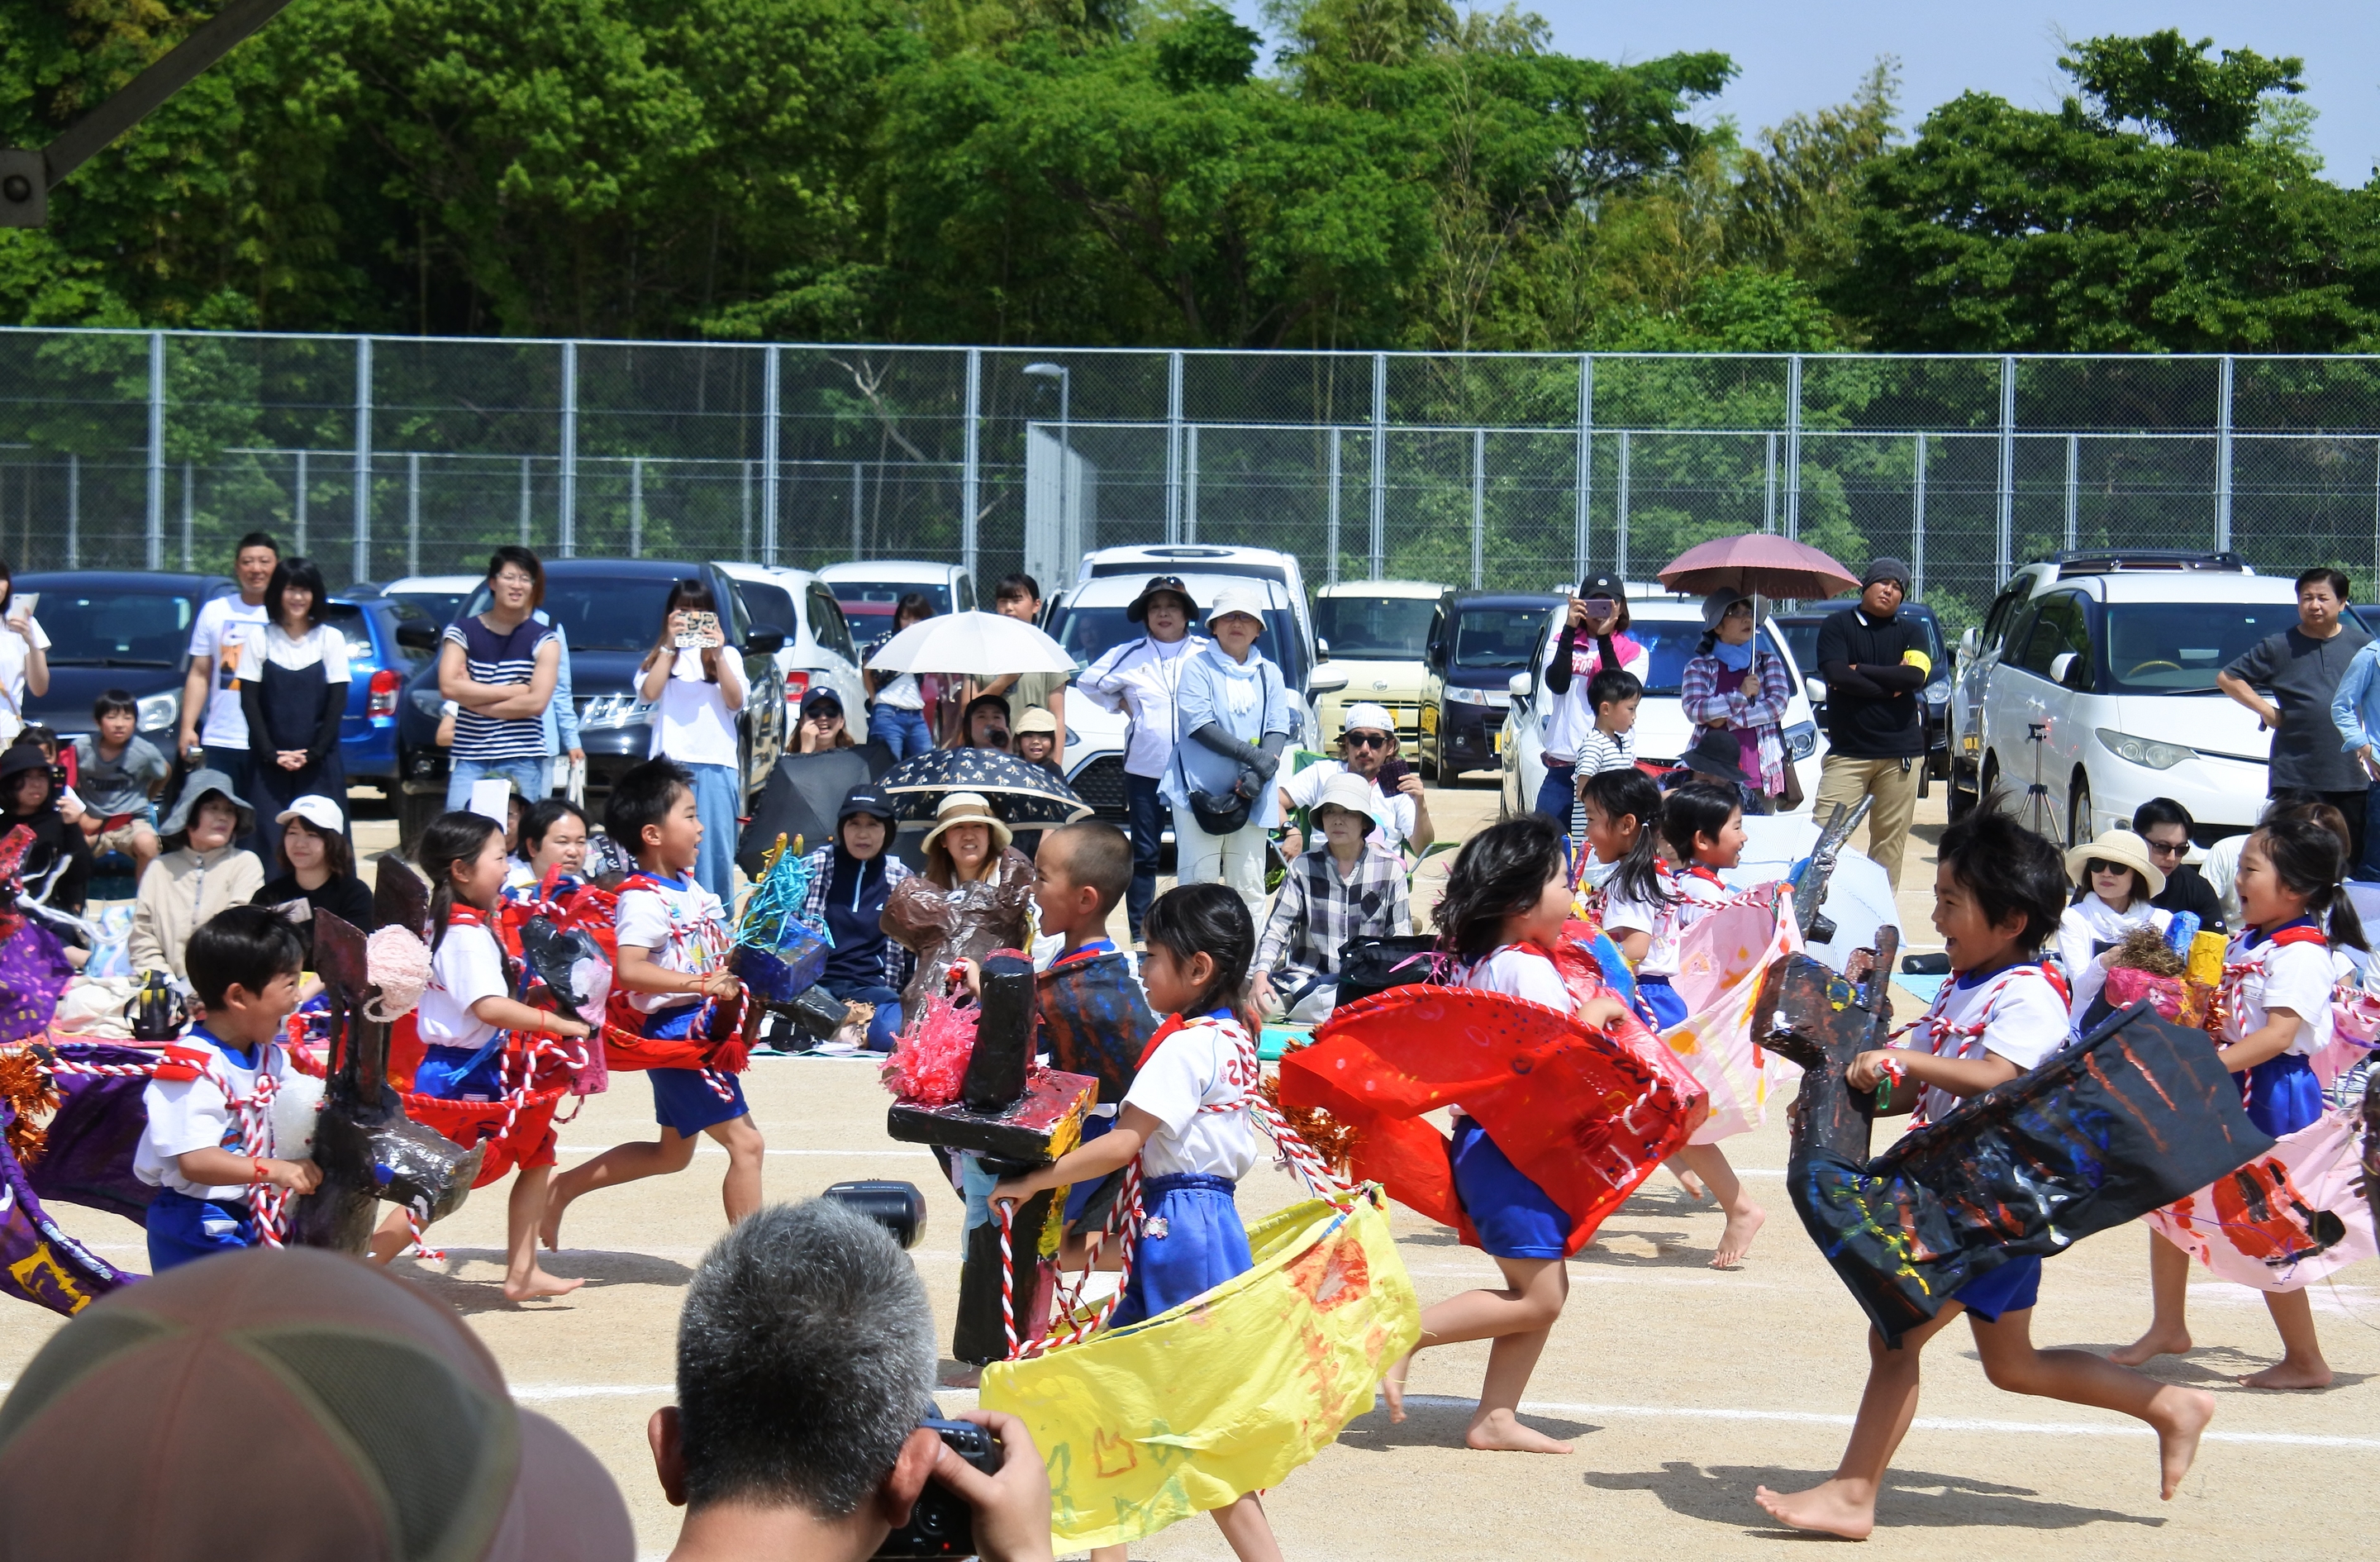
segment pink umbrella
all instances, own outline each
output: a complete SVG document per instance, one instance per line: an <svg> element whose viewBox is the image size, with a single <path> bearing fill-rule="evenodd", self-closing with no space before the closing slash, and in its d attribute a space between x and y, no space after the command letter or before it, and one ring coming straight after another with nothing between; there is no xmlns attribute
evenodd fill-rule
<svg viewBox="0 0 2380 1562"><path fill-rule="evenodd" d="M1681 593L1698 594L1730 589L1777 598L1823 599L1859 586L1856 577L1822 551L1779 535L1754 533L1710 540L1687 550L1658 572L1661 583Z"/></svg>

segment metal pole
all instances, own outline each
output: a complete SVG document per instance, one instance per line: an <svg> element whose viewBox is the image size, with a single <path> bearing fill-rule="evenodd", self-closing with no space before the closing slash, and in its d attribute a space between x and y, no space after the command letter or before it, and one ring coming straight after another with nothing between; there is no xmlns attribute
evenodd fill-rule
<svg viewBox="0 0 2380 1562"><path fill-rule="evenodd" d="M2216 461L2216 551L2228 550L2231 547L2233 478L2233 414L2235 359L2227 353L2220 361L2220 374Z"/></svg>
<svg viewBox="0 0 2380 1562"><path fill-rule="evenodd" d="M850 524L850 555L854 560L864 559L867 555L863 539L864 515L864 499L863 494L864 463L856 461L851 463Z"/></svg>
<svg viewBox="0 0 2380 1562"><path fill-rule="evenodd" d="M1485 491L1484 486L1485 429L1475 427L1473 431L1472 469L1471 585L1475 591L1483 585L1484 559Z"/></svg>
<svg viewBox="0 0 2380 1562"><path fill-rule="evenodd" d="M1329 478L1325 578L1327 583L1337 584L1340 577L1342 477L1341 429L1334 424L1329 431ZM2380 555L2380 544L2375 544L2375 552ZM2380 501L2380 492L2375 492L2375 499Z"/></svg>
<svg viewBox="0 0 2380 1562"><path fill-rule="evenodd" d="M1184 356L1180 350L1169 352L1166 516L1165 533L1168 543L1179 543L1183 532L1183 461ZM1333 504L1337 501L1334 484Z"/></svg>
<svg viewBox="0 0 2380 1562"><path fill-rule="evenodd" d="M68 453L68 475L67 547L67 567L71 570L79 567L79 458L78 454Z"/></svg>
<svg viewBox="0 0 2380 1562"><path fill-rule="evenodd" d="M368 336L357 337L355 438L353 466L353 517L351 572L356 580L370 580L370 547L371 508L372 340Z"/></svg>
<svg viewBox="0 0 2380 1562"><path fill-rule="evenodd" d="M1629 563L1629 527L1631 433L1623 429L1619 434L1617 481L1615 493L1616 528L1615 571L1624 589Z"/></svg>
<svg viewBox="0 0 2380 1562"><path fill-rule="evenodd" d="M2079 435L2070 433L2067 438L2064 530L2064 547L2070 552L2078 548L2079 471Z"/></svg>
<svg viewBox="0 0 2380 1562"><path fill-rule="evenodd" d="M194 475L193 463L186 459L181 470L181 508L180 546L181 567L186 573L194 569Z"/></svg>
<svg viewBox="0 0 2380 1562"><path fill-rule="evenodd" d="M1385 494L1387 477L1387 359L1385 353L1375 353L1374 360L1372 421L1372 456L1368 525L1369 579L1377 580L1384 577L1385 532Z"/></svg>
<svg viewBox="0 0 2380 1562"><path fill-rule="evenodd" d="M761 527L761 563L776 564L780 482L780 347L772 342L765 348L763 428L763 488Z"/></svg>
<svg viewBox="0 0 2380 1562"><path fill-rule="evenodd" d="M2001 397L1998 485L1997 531L1995 587L2007 580L2011 567L2014 487L2013 458L2016 408L2016 360L2012 354L2001 359Z"/></svg>
<svg viewBox="0 0 2380 1562"><path fill-rule="evenodd" d="M1072 523L1075 519L1072 489L1070 409L1071 368L1062 365L1060 370L1061 414L1060 423L1061 457L1058 473L1060 537L1065 539L1076 535Z"/></svg>
<svg viewBox="0 0 2380 1562"><path fill-rule="evenodd" d="M738 559L748 559L751 555L751 540L753 462L747 458L741 462L741 498ZM972 512L972 499L970 491L969 508ZM972 468L968 474L971 488Z"/></svg>
<svg viewBox="0 0 2380 1562"><path fill-rule="evenodd" d="M418 452L408 452L407 458L407 575L419 575L419 456Z"/></svg>
<svg viewBox="0 0 2380 1562"><path fill-rule="evenodd" d="M1776 530L1777 487L1777 434L1773 430L1765 434L1764 516L1763 532L1772 535Z"/></svg>
<svg viewBox="0 0 2380 1562"><path fill-rule="evenodd" d="M1789 360L1788 408L1786 466L1786 502L1785 536L1798 540L1800 520L1801 432L1803 362L1801 355L1795 353Z"/></svg>
<svg viewBox="0 0 2380 1562"><path fill-rule="evenodd" d="M524 455L520 459L520 478L518 502L519 545L525 548L530 546L532 525L532 458Z"/></svg>
<svg viewBox="0 0 2380 1562"><path fill-rule="evenodd" d="M1593 414L1593 355L1580 355L1576 427L1576 471L1574 486L1574 554L1572 580L1584 580L1589 557L1589 521L1591 489Z"/></svg>
<svg viewBox="0 0 2380 1562"><path fill-rule="evenodd" d="M1194 544L1197 542L1198 458L1199 428L1195 423L1184 426L1184 506L1182 541Z"/></svg>
<svg viewBox="0 0 2380 1562"><path fill-rule="evenodd" d="M164 563L164 426L166 414L164 339L162 332L150 333L146 568L161 570Z"/></svg>
<svg viewBox="0 0 2380 1562"><path fill-rule="evenodd" d="M1927 446L1925 434L1922 433L1913 435L1913 500L1912 565L1912 595L1920 601L1924 597Z"/></svg>
<svg viewBox="0 0 2380 1562"><path fill-rule="evenodd" d="M295 452L295 486L293 513L296 550L300 555L307 555L309 487L308 466L309 452L301 447Z"/></svg>
<svg viewBox="0 0 2380 1562"><path fill-rule="evenodd" d="M642 558L643 506L642 477L644 458L640 455L630 458L630 557Z"/></svg>
<svg viewBox="0 0 2380 1562"><path fill-rule="evenodd" d="M963 462L961 534L963 562L971 579L978 573L979 548L978 517L981 355L979 348L967 348Z"/></svg>
<svg viewBox="0 0 2380 1562"><path fill-rule="evenodd" d="M577 343L566 339L562 345L561 369L560 482L557 553L563 557L575 556L576 540L575 527L577 470Z"/></svg>

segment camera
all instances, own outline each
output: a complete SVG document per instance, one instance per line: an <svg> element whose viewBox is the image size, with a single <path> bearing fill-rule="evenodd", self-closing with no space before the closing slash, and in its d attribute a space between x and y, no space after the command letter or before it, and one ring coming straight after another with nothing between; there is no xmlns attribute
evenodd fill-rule
<svg viewBox="0 0 2380 1562"><path fill-rule="evenodd" d="M965 1557L976 1556L971 1508L965 1499L937 1480L929 1479L922 1489L906 1523L890 1533L873 1555L875 1558L921 1558ZM972 1422L942 1419L937 1407L929 1402L919 1424L937 1433L947 1446L986 1475L998 1472L1003 1457L1001 1442L987 1429Z"/></svg>

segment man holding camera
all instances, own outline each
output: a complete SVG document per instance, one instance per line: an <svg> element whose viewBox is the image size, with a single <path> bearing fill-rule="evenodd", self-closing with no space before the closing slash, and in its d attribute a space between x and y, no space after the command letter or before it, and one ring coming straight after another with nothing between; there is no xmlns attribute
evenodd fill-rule
<svg viewBox="0 0 2380 1562"><path fill-rule="evenodd" d="M690 1285L678 1328L676 1404L655 1410L647 1426L659 1480L669 1501L688 1509L671 1562L726 1562L761 1556L838 1562L911 1553L886 1549L886 1540L930 1501L961 1498L973 1524L973 1553L994 1562L1049 1562L1052 1556L1048 1471L1023 1422L1001 1412L967 1409L958 1419L990 1434L997 1471L986 1474L950 1445L971 1434L922 1425L939 1361L931 1312L921 1279L885 1229L844 1203L826 1198L766 1207L739 1224L706 1254Z"/></svg>

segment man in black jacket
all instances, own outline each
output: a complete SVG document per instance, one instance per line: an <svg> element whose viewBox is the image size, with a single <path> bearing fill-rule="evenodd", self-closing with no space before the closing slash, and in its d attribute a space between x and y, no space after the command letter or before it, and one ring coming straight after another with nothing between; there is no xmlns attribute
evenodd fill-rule
<svg viewBox="0 0 2380 1562"><path fill-rule="evenodd" d="M1919 692L1931 675L1925 660L1923 631L1915 622L1897 616L1911 581L1906 565L1892 557L1873 559L1863 576L1861 602L1828 617L1819 630L1815 660L1827 684L1829 748L1815 800L1814 814L1822 824L1837 805L1852 806L1864 796L1875 799L1867 823L1867 855L1884 869L1896 892L1900 885L1902 855L1915 809L1919 765L1924 762L1925 737Z"/></svg>
<svg viewBox="0 0 2380 1562"><path fill-rule="evenodd" d="M2202 932L2227 932L2221 898L2195 866L2182 860L2192 848L2192 816L2175 799L2159 797L2146 800L2134 812L2131 828L2145 842L2153 864L2166 876L2165 889L2152 901L2156 907L2173 912L2191 911L2200 916Z"/></svg>

